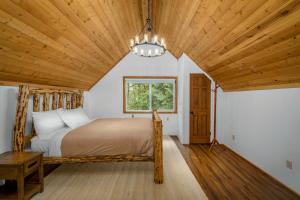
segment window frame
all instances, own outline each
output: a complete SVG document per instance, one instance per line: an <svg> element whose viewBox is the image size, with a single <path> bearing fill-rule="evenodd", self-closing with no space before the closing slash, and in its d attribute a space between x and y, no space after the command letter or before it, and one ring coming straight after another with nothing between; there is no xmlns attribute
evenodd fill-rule
<svg viewBox="0 0 300 200"><path fill-rule="evenodd" d="M126 96L126 80L129 79L174 79L175 81L175 94L174 101L175 106L174 111L159 111L158 109L158 113L167 114L177 114L178 100L178 81L176 76L123 76L123 113L130 114L141 114L152 113L152 111L127 111L127 107L126 105L127 101Z"/></svg>

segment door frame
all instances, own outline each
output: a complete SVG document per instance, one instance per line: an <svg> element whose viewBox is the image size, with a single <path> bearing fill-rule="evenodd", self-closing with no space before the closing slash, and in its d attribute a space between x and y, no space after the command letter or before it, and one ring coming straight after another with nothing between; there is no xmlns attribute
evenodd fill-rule
<svg viewBox="0 0 300 200"><path fill-rule="evenodd" d="M192 136L191 132L192 128L191 130L191 120L190 116L191 112L191 100L192 102L191 93L192 93L191 90L192 89L191 86L191 79L193 75L202 75L207 77L210 81L211 84L211 80L203 73L190 73L189 80L189 105L188 110L189 110L188 114L189 120L189 144L194 144L192 143L191 142L191 134ZM209 106L209 110L208 115L209 115L208 119L209 133L210 137L209 135L209 141L207 141L207 144L209 144L211 139L211 86L210 84Z"/></svg>

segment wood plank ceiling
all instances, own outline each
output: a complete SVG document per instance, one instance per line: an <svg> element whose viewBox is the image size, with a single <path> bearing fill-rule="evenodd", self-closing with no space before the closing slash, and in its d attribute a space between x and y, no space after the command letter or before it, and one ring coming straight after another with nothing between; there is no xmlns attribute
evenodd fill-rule
<svg viewBox="0 0 300 200"><path fill-rule="evenodd" d="M300 87L300 0L184 0L153 0L153 17L155 31L166 39L168 49L174 56L179 57L185 53L218 82L225 91L288 87ZM88 89L101 78L122 58L128 53L128 40L142 29L146 14L146 0L9 0L0 0L0 83L13 82L20 82Z"/></svg>

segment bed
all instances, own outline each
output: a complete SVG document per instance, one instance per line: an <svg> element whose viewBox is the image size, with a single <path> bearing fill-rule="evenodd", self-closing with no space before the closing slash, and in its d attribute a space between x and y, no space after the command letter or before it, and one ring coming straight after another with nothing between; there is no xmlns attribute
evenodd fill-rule
<svg viewBox="0 0 300 200"><path fill-rule="evenodd" d="M30 87L32 86L22 85L19 88L18 102L17 107L13 141L13 151L19 152L25 151L30 145L33 151L37 151L44 152L43 160L44 164L71 163L114 161L149 161L154 163L154 182L160 185L163 181L162 141L162 122L156 110L152 114L152 119L137 118L121 119L94 119L83 124L75 128L65 127L59 130L50 138L42 139L36 135L36 130L33 128L30 134L25 134L26 121L28 110L29 99L32 95L33 103L33 112L39 112L42 104L42 111L59 111L59 109L70 110L76 110L83 106L83 92L79 90L68 90Z"/></svg>

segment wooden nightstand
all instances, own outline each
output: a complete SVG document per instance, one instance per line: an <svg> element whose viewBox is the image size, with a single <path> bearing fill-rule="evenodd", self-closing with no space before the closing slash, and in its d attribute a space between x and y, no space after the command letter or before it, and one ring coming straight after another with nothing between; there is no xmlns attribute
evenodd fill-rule
<svg viewBox="0 0 300 200"><path fill-rule="evenodd" d="M17 184L17 189L13 188L13 184L7 184L10 186L3 187L7 189L0 190L0 199L11 199L26 200L31 198L35 194L43 191L44 186L43 181L43 173L42 154L33 152L7 152L0 155L0 179L5 179L9 183L13 183L13 180L15 180Z"/></svg>

